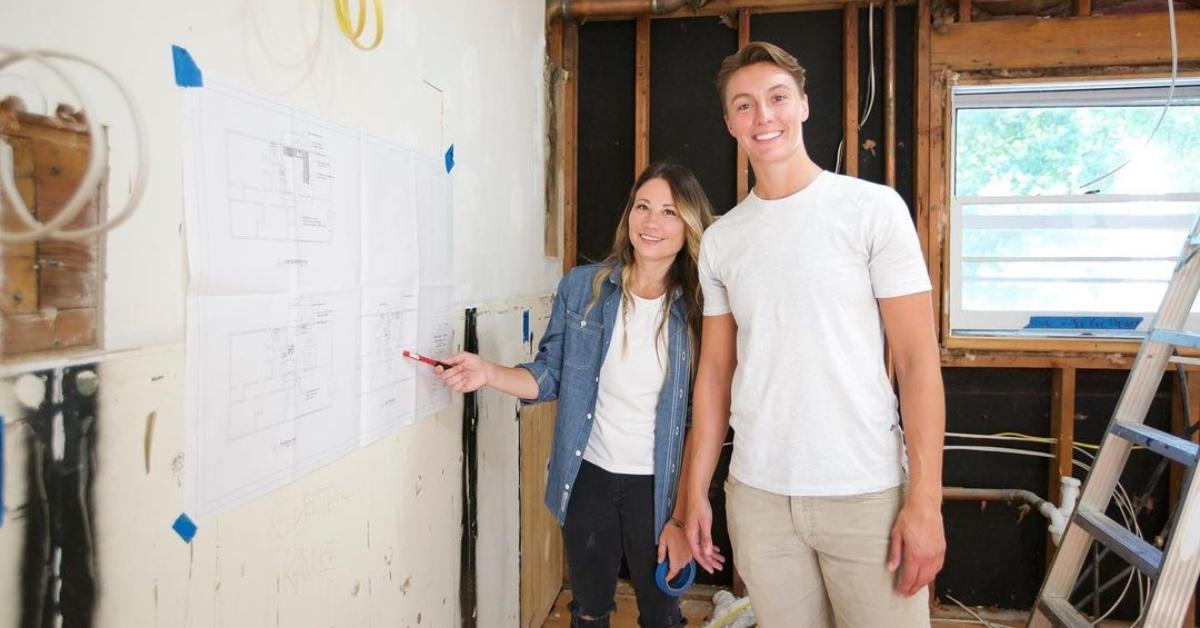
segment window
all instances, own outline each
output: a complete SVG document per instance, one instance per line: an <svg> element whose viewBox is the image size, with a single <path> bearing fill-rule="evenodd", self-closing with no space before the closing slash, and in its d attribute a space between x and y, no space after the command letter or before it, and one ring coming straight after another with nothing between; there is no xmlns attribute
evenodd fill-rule
<svg viewBox="0 0 1200 628"><path fill-rule="evenodd" d="M1170 108L1162 115L1169 91L1165 81L1125 81L1121 82L955 87L953 94L954 133L950 247L949 307L951 335L1088 336L1131 337L1145 331L1156 312L1185 239L1200 211L1200 80L1177 81ZM1200 329L1200 308L1189 317L1188 329ZM1161 116L1161 122L1150 143L1146 142ZM1132 156L1131 162L1105 177Z"/></svg>

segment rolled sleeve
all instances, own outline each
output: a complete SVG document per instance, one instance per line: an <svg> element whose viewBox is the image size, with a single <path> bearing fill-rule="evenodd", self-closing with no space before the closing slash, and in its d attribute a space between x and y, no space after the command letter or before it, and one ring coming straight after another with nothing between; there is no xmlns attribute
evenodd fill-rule
<svg viewBox="0 0 1200 628"><path fill-rule="evenodd" d="M564 335L565 329L565 297L569 275L560 281L547 327L539 343L539 350L533 361L516 365L529 371L536 381L538 388L538 396L534 399L521 399L520 402L525 405L551 401L558 398L560 378L561 378Z"/></svg>

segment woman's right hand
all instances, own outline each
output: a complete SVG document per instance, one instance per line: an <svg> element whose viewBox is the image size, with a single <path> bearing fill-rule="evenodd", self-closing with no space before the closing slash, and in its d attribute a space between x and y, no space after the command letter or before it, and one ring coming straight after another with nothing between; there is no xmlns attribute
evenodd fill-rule
<svg viewBox="0 0 1200 628"><path fill-rule="evenodd" d="M477 355L469 352L462 352L452 356L441 358L440 361L451 366L450 368L435 367L434 371L451 390L460 393L473 392L489 383L489 374L491 363Z"/></svg>

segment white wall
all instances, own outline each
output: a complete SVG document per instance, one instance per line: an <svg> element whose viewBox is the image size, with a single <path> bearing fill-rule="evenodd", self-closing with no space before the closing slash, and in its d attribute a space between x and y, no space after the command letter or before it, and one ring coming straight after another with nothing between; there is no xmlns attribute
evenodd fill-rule
<svg viewBox="0 0 1200 628"><path fill-rule="evenodd" d="M521 341L521 310L531 307L537 320L559 275L560 261L543 257L544 3L540 0L385 1L385 36L378 51L359 52L338 32L331 2L323 0L87 1L0 1L0 45L64 50L89 57L128 82L147 118L152 172L147 194L136 216L108 237L103 336L107 350L139 349L107 360L102 365L97 474L93 497L100 593L97 609L100 626L266 626L457 625L458 619L461 406L428 418L262 499L205 522L191 548L168 528L182 507L181 478L171 468L183 451L182 408L184 299L187 275L182 227L180 92L173 82L171 44L187 48L205 73L339 121L440 156L450 142L455 145L454 198L458 306L479 305L484 352L509 361L527 356L531 347ZM479 626L517 624L517 436L514 401L489 393L484 399L480 430ZM22 524L17 510L24 501L25 431L9 402L6 416L6 521L0 529L0 626L16 622ZM113 89L84 70L71 70L94 101L89 112L111 128L110 213L124 201L135 161L126 117ZM64 92L29 64L0 73L0 94L16 92L35 110L43 98L13 73L34 79L53 108ZM158 415L149 474L142 461L145 415Z"/></svg>

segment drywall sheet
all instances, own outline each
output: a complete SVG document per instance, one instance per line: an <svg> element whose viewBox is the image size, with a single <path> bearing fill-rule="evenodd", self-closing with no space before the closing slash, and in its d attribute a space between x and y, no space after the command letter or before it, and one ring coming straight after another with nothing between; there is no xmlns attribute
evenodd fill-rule
<svg viewBox="0 0 1200 628"><path fill-rule="evenodd" d="M433 158L231 86L208 80L203 88L183 89L185 214L190 272L188 303L186 376L187 508L195 515L211 514L279 486L415 419L447 407L450 395L441 382L401 356L407 347L442 356L452 345L451 307L453 299L451 199L448 175Z"/></svg>

